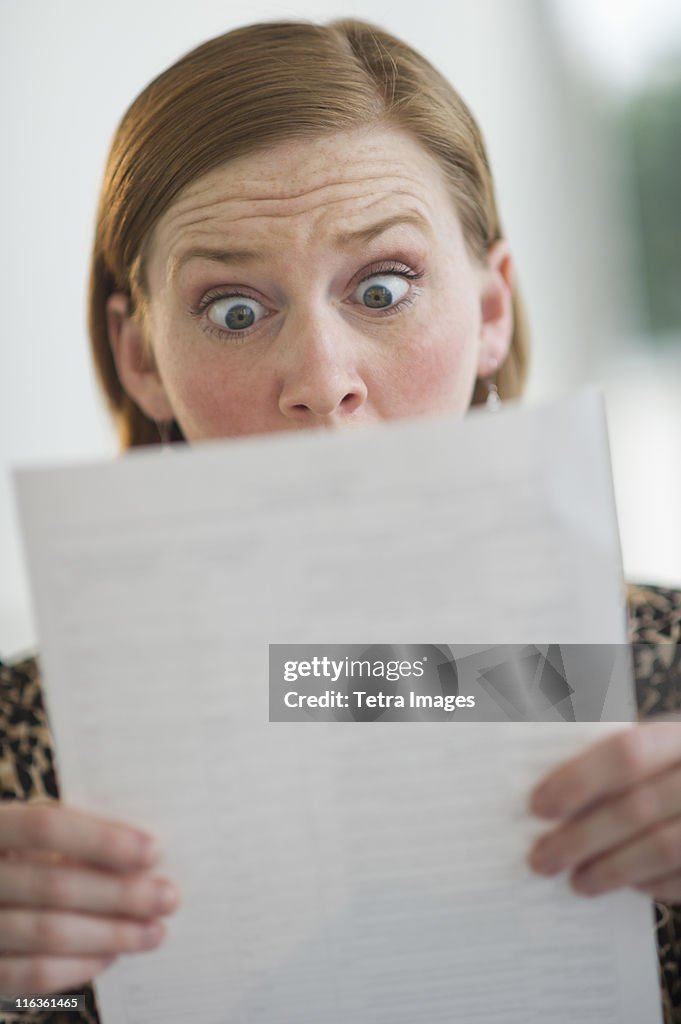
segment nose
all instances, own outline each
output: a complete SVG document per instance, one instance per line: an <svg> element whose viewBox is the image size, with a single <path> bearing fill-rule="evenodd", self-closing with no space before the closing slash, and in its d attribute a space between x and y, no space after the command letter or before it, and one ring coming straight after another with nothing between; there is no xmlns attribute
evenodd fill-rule
<svg viewBox="0 0 681 1024"><path fill-rule="evenodd" d="M279 409L284 416L302 426L325 426L339 425L363 406L366 401L368 392L358 362L361 343L345 324L330 324L327 318L311 318L292 326L285 336L280 335L278 342L280 349L280 376Z"/></svg>

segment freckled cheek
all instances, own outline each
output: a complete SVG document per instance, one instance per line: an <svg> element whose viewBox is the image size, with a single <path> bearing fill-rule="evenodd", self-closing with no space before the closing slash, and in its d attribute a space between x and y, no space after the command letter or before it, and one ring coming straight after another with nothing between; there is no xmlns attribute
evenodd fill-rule
<svg viewBox="0 0 681 1024"><path fill-rule="evenodd" d="M175 413L189 440L235 435L257 429L259 412L258 397L260 390L252 381L243 381L243 374L235 374L224 358L212 359L206 357L206 351L202 348L200 355L175 354L167 368L165 383Z"/></svg>
<svg viewBox="0 0 681 1024"><path fill-rule="evenodd" d="M423 338L413 345L407 364L407 372L402 375L401 386L402 405L413 412L444 411L457 411L463 413L468 405L476 371L476 350L475 343L454 331L444 331L438 335Z"/></svg>

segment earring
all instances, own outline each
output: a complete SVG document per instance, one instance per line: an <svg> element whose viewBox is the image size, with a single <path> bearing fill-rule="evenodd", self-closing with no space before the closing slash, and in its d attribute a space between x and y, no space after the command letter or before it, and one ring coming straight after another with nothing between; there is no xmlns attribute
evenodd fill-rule
<svg viewBox="0 0 681 1024"><path fill-rule="evenodd" d="M490 363L490 375L484 379L484 383L487 389L487 395L485 403L485 407L488 412L497 412L502 403L495 380L495 374L498 364L497 359L492 359Z"/></svg>
<svg viewBox="0 0 681 1024"><path fill-rule="evenodd" d="M171 421L154 421L156 425L162 444L163 448L169 448L171 444L174 421L170 420Z"/></svg>
<svg viewBox="0 0 681 1024"><path fill-rule="evenodd" d="M485 403L485 407L488 412L497 412L499 409L502 403L496 384L490 380L486 380L485 384L487 388L487 397Z"/></svg>

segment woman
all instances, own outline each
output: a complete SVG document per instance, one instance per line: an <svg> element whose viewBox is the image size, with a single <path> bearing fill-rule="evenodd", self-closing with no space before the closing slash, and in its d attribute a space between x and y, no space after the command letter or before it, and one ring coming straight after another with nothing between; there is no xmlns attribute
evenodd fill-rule
<svg viewBox="0 0 681 1024"><path fill-rule="evenodd" d="M452 88L424 59L392 36L359 22L342 21L326 26L278 23L245 27L199 46L149 85L127 111L114 140L99 205L91 278L90 331L99 379L117 423L122 447L308 428L345 428L426 412L448 411L462 417L471 403L520 395L526 371L527 339L508 246L501 231L484 147L472 117ZM76 992L120 953L151 949L162 940L162 918L177 905L178 894L151 873L158 852L126 824L103 821L64 806L27 806L14 802L0 808L0 948L0 991ZM612 737L551 774L534 792L530 806L553 826L530 854L532 866L545 873L568 869L577 890L588 894L632 884L660 900L681 901L681 725L658 722ZM20 762L22 738L2 764L5 797L58 796L34 660L6 671L7 729L17 726L15 707L30 708L34 757L28 768ZM654 615L653 599L663 608L657 634L679 640L681 600L671 592L632 590L632 614ZM658 702L676 697L644 683L641 690ZM91 989L85 1020L97 1020Z"/></svg>

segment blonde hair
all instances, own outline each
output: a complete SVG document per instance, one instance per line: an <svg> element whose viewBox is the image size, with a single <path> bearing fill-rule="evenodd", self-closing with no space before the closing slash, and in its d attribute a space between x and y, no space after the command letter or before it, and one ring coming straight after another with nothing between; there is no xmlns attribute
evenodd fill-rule
<svg viewBox="0 0 681 1024"><path fill-rule="evenodd" d="M480 132L468 108L447 80L418 52L379 28L351 18L320 25L304 22L268 22L241 27L199 45L152 81L133 102L123 117L113 139L100 195L90 274L89 331L98 379L118 428L121 448L160 442L157 428L123 389L117 373L108 336L105 302L114 291L127 292L133 310L143 316L148 295L145 277L144 246L159 218L184 188L200 176L235 157L251 154L276 144L374 124L398 127L411 135L436 159L448 182L470 253L481 262L492 244L502 237L489 164ZM514 285L514 332L509 355L497 373L497 386L502 399L520 395L527 371L528 337L521 303ZM477 405L486 396L483 384L477 380L472 402Z"/></svg>

